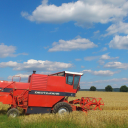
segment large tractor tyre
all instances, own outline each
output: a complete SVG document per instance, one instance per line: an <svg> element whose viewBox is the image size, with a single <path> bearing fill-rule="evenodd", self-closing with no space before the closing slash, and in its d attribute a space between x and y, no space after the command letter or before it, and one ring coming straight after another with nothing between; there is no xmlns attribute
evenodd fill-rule
<svg viewBox="0 0 128 128"><path fill-rule="evenodd" d="M61 115L65 113L69 113L72 112L72 108L71 105L65 102L60 102L56 104L53 109L53 113L59 113Z"/></svg>
<svg viewBox="0 0 128 128"><path fill-rule="evenodd" d="M15 118L16 117L20 115L19 110L15 108L12 108L8 110L7 115L9 117Z"/></svg>

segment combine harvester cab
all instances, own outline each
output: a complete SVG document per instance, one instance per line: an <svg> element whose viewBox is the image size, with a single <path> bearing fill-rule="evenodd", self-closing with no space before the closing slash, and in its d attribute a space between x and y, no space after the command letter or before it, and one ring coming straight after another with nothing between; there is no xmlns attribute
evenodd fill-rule
<svg viewBox="0 0 128 128"><path fill-rule="evenodd" d="M25 114L48 113L57 113L61 114L65 112L69 112L78 110L86 112L91 109L96 110L98 107L101 111L101 105L103 106L104 104L101 98L85 97L68 102L68 98L69 96L74 97L79 89L79 85L80 79L83 74L84 73L71 72L67 71L59 72L54 74L46 75L40 74L36 74L33 70L33 74L29 76L28 81L28 83L19 82L15 82L12 80L11 82L5 81L0 81L0 101L4 104L8 104L11 106L8 111L7 114L8 116L15 117L19 115L19 112L17 108L19 107L24 109ZM77 107L76 104L80 104Z"/></svg>

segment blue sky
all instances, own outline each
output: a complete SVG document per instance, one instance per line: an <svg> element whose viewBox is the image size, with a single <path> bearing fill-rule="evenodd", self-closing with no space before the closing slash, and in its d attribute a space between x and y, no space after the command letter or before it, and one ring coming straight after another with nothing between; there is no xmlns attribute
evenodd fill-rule
<svg viewBox="0 0 128 128"><path fill-rule="evenodd" d="M56 0L30 0L32 1L21 0L15 1L17 0L1 0L0 3L0 70L0 80L11 80L12 76L17 75L21 76L22 81L26 81L28 77L32 72L34 70L36 70L38 74L48 74L62 71L83 72L84 74L81 79L81 88L86 88L87 90L91 86L96 86L96 88L105 88L105 86L110 85L114 88L119 87L123 85L128 85L128 56L127 58L128 52L128 0L94 0L65 0L63 4L62 1Z"/></svg>

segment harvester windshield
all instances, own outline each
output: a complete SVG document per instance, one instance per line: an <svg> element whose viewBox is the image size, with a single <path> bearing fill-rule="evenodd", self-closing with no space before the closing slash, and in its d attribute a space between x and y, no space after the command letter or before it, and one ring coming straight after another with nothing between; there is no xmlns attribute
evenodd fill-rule
<svg viewBox="0 0 128 128"><path fill-rule="evenodd" d="M76 89L77 89L79 83L80 77L81 76L75 75L74 78L74 84L73 81L73 75L71 74L66 74L66 84L73 85L73 88Z"/></svg>
<svg viewBox="0 0 128 128"><path fill-rule="evenodd" d="M75 75L74 78L74 89L77 89L79 83L80 77L80 76Z"/></svg>
<svg viewBox="0 0 128 128"><path fill-rule="evenodd" d="M65 71L66 75L66 84L73 85L73 89L77 89L79 84L80 78L83 74L84 73L71 72Z"/></svg>

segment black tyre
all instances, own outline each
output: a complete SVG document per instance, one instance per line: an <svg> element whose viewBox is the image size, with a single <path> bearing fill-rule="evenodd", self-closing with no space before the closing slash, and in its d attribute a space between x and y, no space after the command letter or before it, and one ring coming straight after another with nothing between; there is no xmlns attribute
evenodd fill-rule
<svg viewBox="0 0 128 128"><path fill-rule="evenodd" d="M60 113L58 114L68 113L72 112L72 109L71 105L65 102L60 102L56 104L53 109L53 113Z"/></svg>
<svg viewBox="0 0 128 128"><path fill-rule="evenodd" d="M19 111L15 108L12 108L8 110L7 115L9 117L15 118L16 117L20 115Z"/></svg>

